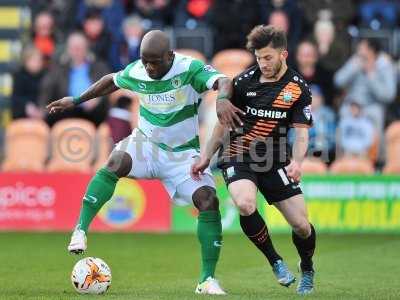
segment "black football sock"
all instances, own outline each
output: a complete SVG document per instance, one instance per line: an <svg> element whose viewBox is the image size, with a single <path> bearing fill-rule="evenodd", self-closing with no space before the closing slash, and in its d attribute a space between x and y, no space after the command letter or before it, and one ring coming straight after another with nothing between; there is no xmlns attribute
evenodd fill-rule
<svg viewBox="0 0 400 300"><path fill-rule="evenodd" d="M275 250L269 235L268 230L266 224L263 219L259 213L257 209L254 213L248 216L244 216L240 215L240 224L243 231L247 236L255 245L266 257L271 265L272 266L277 260L282 259L279 255Z"/></svg>
<svg viewBox="0 0 400 300"><path fill-rule="evenodd" d="M315 230L312 224L310 222L311 229L311 233L309 237L305 238L305 239L299 236L294 232L292 230L292 240L296 247L298 252L301 259L301 269L304 271L313 271L313 263L312 259L316 245L316 235Z"/></svg>

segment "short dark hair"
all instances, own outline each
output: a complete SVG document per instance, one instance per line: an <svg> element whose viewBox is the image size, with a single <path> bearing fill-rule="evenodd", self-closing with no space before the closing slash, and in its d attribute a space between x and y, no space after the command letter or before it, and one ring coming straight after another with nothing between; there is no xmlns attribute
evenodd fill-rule
<svg viewBox="0 0 400 300"><path fill-rule="evenodd" d="M365 38L360 41L365 41L370 49L376 54L380 52L381 50L381 44L379 40L375 38Z"/></svg>
<svg viewBox="0 0 400 300"><path fill-rule="evenodd" d="M270 46L275 49L282 48L286 50L287 48L287 40L286 35L283 31L278 29L271 25L258 25L248 34L247 39L247 49L252 52L265 47Z"/></svg>
<svg viewBox="0 0 400 300"><path fill-rule="evenodd" d="M129 108L132 103L132 99L126 96L120 96L117 100L115 104L115 107L125 109L129 109Z"/></svg>

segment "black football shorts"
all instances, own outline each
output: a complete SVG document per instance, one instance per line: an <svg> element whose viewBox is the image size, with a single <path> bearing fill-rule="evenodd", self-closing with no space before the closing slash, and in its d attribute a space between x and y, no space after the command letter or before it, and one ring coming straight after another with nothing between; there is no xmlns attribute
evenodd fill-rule
<svg viewBox="0 0 400 300"><path fill-rule="evenodd" d="M300 186L287 176L285 165L274 167L265 172L257 172L252 169L250 163L240 162L234 162L223 165L222 171L223 177L227 186L233 182L243 179L248 179L254 183L270 205L276 202L281 201L302 193Z"/></svg>

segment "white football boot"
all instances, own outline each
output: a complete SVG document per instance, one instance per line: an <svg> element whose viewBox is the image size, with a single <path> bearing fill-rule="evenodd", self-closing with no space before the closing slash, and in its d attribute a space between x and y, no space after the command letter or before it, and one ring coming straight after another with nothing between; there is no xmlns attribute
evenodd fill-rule
<svg viewBox="0 0 400 300"><path fill-rule="evenodd" d="M70 243L68 246L68 250L70 253L77 254L82 254L87 248L87 240L86 235L84 231L78 228L77 228L73 231Z"/></svg>
<svg viewBox="0 0 400 300"><path fill-rule="evenodd" d="M221 287L216 279L211 277L209 277L203 282L198 284L195 291L196 294L217 295L226 295L226 293Z"/></svg>

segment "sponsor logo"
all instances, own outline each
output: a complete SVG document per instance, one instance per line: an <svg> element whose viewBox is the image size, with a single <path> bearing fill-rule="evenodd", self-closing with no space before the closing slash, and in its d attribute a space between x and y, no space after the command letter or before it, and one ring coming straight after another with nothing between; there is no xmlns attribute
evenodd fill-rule
<svg viewBox="0 0 400 300"><path fill-rule="evenodd" d="M144 88L145 90L147 86L146 85L144 82L140 82L138 85L140 89L144 90Z"/></svg>
<svg viewBox="0 0 400 300"><path fill-rule="evenodd" d="M303 108L304 117L305 116L307 120L310 120L311 118L311 106L309 105Z"/></svg>
<svg viewBox="0 0 400 300"><path fill-rule="evenodd" d="M209 72L216 72L216 69L210 65L205 65L203 68L204 71Z"/></svg>
<svg viewBox="0 0 400 300"><path fill-rule="evenodd" d="M235 172L234 167L230 167L226 169L226 174L228 178L230 178L235 175Z"/></svg>
<svg viewBox="0 0 400 300"><path fill-rule="evenodd" d="M216 247L222 247L222 242L218 241L214 241L213 245Z"/></svg>
<svg viewBox="0 0 400 300"><path fill-rule="evenodd" d="M171 83L172 85L175 89L179 88L182 84L182 82L180 78L178 77L173 79L172 79Z"/></svg>
<svg viewBox="0 0 400 300"><path fill-rule="evenodd" d="M248 92L247 91L246 96L250 97L254 97L258 95L257 94L256 92Z"/></svg>
<svg viewBox="0 0 400 300"><path fill-rule="evenodd" d="M292 93L289 91L284 91L283 97L283 101L286 103L289 103L292 99Z"/></svg>
<svg viewBox="0 0 400 300"><path fill-rule="evenodd" d="M21 182L18 182L14 185L4 186L0 187L0 210L2 209L21 206L22 207L44 207L48 208L54 205L56 198L56 191L52 187L48 186L41 186L25 185Z"/></svg>
<svg viewBox="0 0 400 300"><path fill-rule="evenodd" d="M150 94L145 97L145 100L147 104L152 105L167 104L171 104L175 102L176 100L175 94L173 93L167 93L163 94Z"/></svg>
<svg viewBox="0 0 400 300"><path fill-rule="evenodd" d="M247 110L247 113L251 113L250 114L255 116L262 117L277 119L282 119L287 118L287 114L288 113L274 110L267 110L252 108L248 106L246 106Z"/></svg>
<svg viewBox="0 0 400 300"><path fill-rule="evenodd" d="M124 178L119 180L112 199L106 203L99 213L99 216L102 221L113 228L125 228L132 225L142 218L146 205L146 196L143 190L137 182L131 179Z"/></svg>
<svg viewBox="0 0 400 300"><path fill-rule="evenodd" d="M88 202L91 203L95 204L98 200L97 198L93 196L87 195L86 197L85 195L83 199Z"/></svg>

